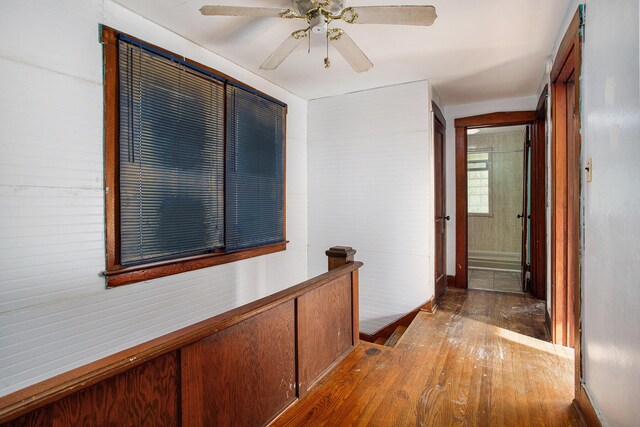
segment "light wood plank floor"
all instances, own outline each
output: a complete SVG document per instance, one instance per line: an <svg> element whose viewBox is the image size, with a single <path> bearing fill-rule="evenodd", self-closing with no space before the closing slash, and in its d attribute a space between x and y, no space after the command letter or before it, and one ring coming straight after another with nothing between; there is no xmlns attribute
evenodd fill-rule
<svg viewBox="0 0 640 427"><path fill-rule="evenodd" d="M366 343L362 343L326 376L304 397L273 423L279 426L351 425L374 426L451 426L455 425L480 426L576 426L581 425L571 404L573 397L573 356L571 351L547 342L544 326L544 303L525 295L509 294L471 290L467 292L448 290L435 314L420 313L395 348Z"/></svg>

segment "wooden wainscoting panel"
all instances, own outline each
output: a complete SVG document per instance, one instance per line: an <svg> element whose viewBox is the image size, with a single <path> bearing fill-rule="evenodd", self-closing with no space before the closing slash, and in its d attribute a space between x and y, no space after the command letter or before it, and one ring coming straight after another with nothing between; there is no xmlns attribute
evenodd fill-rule
<svg viewBox="0 0 640 427"><path fill-rule="evenodd" d="M182 372L182 425L190 427L220 425L265 425L296 399L295 356L295 300L290 300L271 309L183 348L181 352Z"/></svg>
<svg viewBox="0 0 640 427"><path fill-rule="evenodd" d="M141 426L179 426L179 365L177 352L171 352L57 401L33 411L6 424L6 426L118 426L122 425Z"/></svg>
<svg viewBox="0 0 640 427"><path fill-rule="evenodd" d="M297 301L298 355L299 371L298 384L300 396L304 395L307 391L329 367L333 365L339 357L352 348L353 340L352 317L352 301L351 278L347 276L342 276L333 283L301 295Z"/></svg>

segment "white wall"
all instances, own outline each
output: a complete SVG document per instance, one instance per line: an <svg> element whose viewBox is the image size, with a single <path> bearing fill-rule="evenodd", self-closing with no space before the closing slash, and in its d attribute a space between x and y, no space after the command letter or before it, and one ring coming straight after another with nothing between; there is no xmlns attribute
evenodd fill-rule
<svg viewBox="0 0 640 427"><path fill-rule="evenodd" d="M639 0L612 0L607 2L586 0L585 32L581 84L582 151L581 158L583 166L589 156L593 162L593 181L587 184L583 169L582 184L582 251L581 268L582 302L582 357L585 387L605 426L635 426L640 416L638 402L640 390L640 289L637 285L640 274L640 245L636 236L640 235L640 199L634 186L640 179L640 145L640 103ZM562 30L558 35L551 57L555 57L565 32L580 2L573 0L569 8ZM541 87L549 81L548 74L543 80Z"/></svg>
<svg viewBox="0 0 640 427"><path fill-rule="evenodd" d="M424 81L309 101L308 151L309 200L309 274L314 275L326 269L326 259L322 252L329 246L337 244L352 246L358 251L356 258L366 263L360 272L360 319L362 332L371 333L424 303L434 295L432 247L433 229L432 129L428 82Z"/></svg>
<svg viewBox="0 0 640 427"><path fill-rule="evenodd" d="M590 157L593 161L593 181L586 184L583 177L584 217L584 249L582 263L582 278L583 358L585 383L606 424L613 426L637 426L640 419L640 283L640 197L636 188L640 180L640 151L639 18L639 0L610 0L606 2L588 1L586 7L586 36L583 50L582 101L583 161Z"/></svg>
<svg viewBox="0 0 640 427"><path fill-rule="evenodd" d="M447 207L446 212L451 218L447 225L447 275L456 275L455 257L456 239L456 195L455 178L456 174L455 161L455 119L489 113L497 112L516 111L535 110L537 103L537 96L525 97L504 99L478 103L446 106L443 113L446 121L446 143L447 147L446 156L446 180L447 184L446 199L446 203Z"/></svg>
<svg viewBox="0 0 640 427"><path fill-rule="evenodd" d="M225 311L307 279L307 195L306 172L307 102L117 5L108 0L67 0L54 2L17 1L3 2L0 27L0 195L0 396L7 393ZM99 42L99 23L103 23L218 69L289 104L287 135L287 238L291 241L285 252L108 290L99 274L105 269L103 182L103 109L102 48Z"/></svg>

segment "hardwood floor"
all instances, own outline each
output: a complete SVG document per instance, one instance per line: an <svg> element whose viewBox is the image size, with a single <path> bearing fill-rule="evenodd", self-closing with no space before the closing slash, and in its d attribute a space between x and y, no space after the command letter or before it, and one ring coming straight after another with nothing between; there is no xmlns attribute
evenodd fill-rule
<svg viewBox="0 0 640 427"><path fill-rule="evenodd" d="M471 290L467 292L448 290L441 299L436 314L420 313L394 348L363 342L326 376L301 400L273 423L279 426L323 425L412 426L447 426L451 425L508 426L579 426L580 422L572 406L573 392L573 355L571 350L548 343L544 325L544 303L525 295L499 293Z"/></svg>

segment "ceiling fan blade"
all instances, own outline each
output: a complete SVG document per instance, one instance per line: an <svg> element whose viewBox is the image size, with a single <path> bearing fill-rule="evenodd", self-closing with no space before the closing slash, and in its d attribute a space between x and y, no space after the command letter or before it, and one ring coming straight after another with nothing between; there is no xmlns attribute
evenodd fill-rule
<svg viewBox="0 0 640 427"><path fill-rule="evenodd" d="M366 6L349 8L345 9L346 13L345 20L350 23L361 24L384 24L429 26L433 24L437 16L435 6ZM355 17L354 22L350 22L351 17ZM353 12L348 12L350 8Z"/></svg>
<svg viewBox="0 0 640 427"><path fill-rule="evenodd" d="M343 30L340 29L329 35L329 39L332 44L355 71L359 73L367 71L373 67L373 64L360 48L356 44Z"/></svg>
<svg viewBox="0 0 640 427"><path fill-rule="evenodd" d="M289 56L307 36L305 30L301 30L292 34L268 57L260 67L263 70L274 70ZM303 31L305 35L301 35Z"/></svg>
<svg viewBox="0 0 640 427"><path fill-rule="evenodd" d="M237 16L260 17L280 17L283 13L287 12L287 9L268 8L260 7L248 7L226 6L219 6L207 5L200 8L201 15L214 16Z"/></svg>

